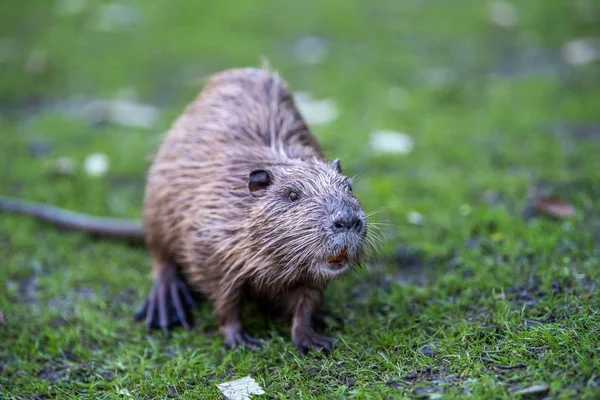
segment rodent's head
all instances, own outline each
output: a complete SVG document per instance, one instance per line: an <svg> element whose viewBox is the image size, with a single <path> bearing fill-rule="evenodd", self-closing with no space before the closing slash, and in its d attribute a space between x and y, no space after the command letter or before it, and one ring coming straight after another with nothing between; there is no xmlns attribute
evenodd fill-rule
<svg viewBox="0 0 600 400"><path fill-rule="evenodd" d="M343 175L339 160L328 164L320 160L311 160L282 165L277 165L253 170L248 177L248 187L252 196L258 197L256 206L251 217L253 228L251 233L258 235L254 239L260 243L261 251L275 259L275 264L281 267L281 280L309 277L317 281L326 281L338 277L359 263L364 251L364 244L367 231L367 221L365 213L352 191L351 180Z"/></svg>

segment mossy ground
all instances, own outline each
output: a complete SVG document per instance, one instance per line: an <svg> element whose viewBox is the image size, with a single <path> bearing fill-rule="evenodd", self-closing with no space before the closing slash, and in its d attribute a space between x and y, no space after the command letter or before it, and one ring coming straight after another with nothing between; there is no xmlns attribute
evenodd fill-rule
<svg viewBox="0 0 600 400"><path fill-rule="evenodd" d="M348 398L457 397L510 398L520 388L546 383L551 398L600 398L600 320L598 290L600 251L600 66L597 62L575 67L564 64L562 48L571 39L600 35L600 8L595 1L532 0L514 3L519 17L517 25L506 29L490 23L487 1L271 1L219 2L136 0L119 2L133 11L123 25L107 32L96 29L104 1L0 1L0 192L99 215L139 218L145 171L162 134L200 88L199 80L208 73L230 67L254 65L265 55L295 89L334 99L341 110L336 122L313 128L329 154L341 158L347 174L357 175L355 191L368 211L391 206L373 217L386 231L379 264L330 286L326 307L345 322L329 319L328 334L340 337L336 349L326 358L314 353L301 357L290 343L287 328L249 313L249 331L269 340L262 351L225 351L207 303L197 311L195 331L175 330L170 337L146 334L142 324L132 322L132 313L150 289L149 258L144 249L65 232L26 217L0 215L0 308L7 320L0 328L0 396L4 398L218 398L217 383L251 374L266 391L266 398ZM107 124L92 126L83 118L66 116L64 102L77 96L110 98L123 88L134 89L138 99L161 109L159 125L150 131ZM531 186L541 180L578 210L568 220L522 219ZM409 155L379 156L368 149L369 133L380 128L408 132L416 142ZM291 48L296 40L310 34L327 39L330 51L322 63L307 66L295 60ZM80 168L86 155L100 152L110 156L110 171L103 177L90 177ZM77 162L73 177L48 175L49 161L66 156ZM389 87L401 87L405 96L390 107ZM408 224L406 214L414 211L424 216L421 225ZM58 14L57 4L76 6L72 14Z"/></svg>

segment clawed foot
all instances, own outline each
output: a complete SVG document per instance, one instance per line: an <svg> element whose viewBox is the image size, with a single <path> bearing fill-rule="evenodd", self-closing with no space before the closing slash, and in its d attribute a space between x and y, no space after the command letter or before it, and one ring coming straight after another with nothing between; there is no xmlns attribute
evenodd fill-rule
<svg viewBox="0 0 600 400"><path fill-rule="evenodd" d="M330 352L335 342L335 339L325 336L319 335L313 331L314 332L304 332L293 337L293 343L295 344L299 351L305 354L311 349L323 351L325 353Z"/></svg>
<svg viewBox="0 0 600 400"><path fill-rule="evenodd" d="M262 341L251 336L246 333L244 329L240 326L236 324L232 324L221 327L221 331L223 335L226 347L230 349L241 347L247 348L251 350L257 349L261 347L263 343Z"/></svg>
<svg viewBox="0 0 600 400"><path fill-rule="evenodd" d="M156 277L150 294L143 304L136 312L134 316L136 320L145 320L148 333L154 328L161 328L166 334L171 326L180 324L186 329L191 329L192 324L192 316L188 310L196 304L190 292L178 273L174 268L166 268Z"/></svg>

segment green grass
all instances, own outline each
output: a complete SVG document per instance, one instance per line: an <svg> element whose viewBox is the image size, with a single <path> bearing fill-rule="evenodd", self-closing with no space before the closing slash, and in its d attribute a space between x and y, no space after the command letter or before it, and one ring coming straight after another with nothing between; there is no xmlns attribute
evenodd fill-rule
<svg viewBox="0 0 600 400"><path fill-rule="evenodd" d="M146 335L143 325L132 321L132 313L150 289L149 258L144 249L65 232L26 217L0 215L0 308L7 320L0 328L0 398L220 398L215 384L251 374L266 391L265 398L458 398L471 395L481 398L512 398L516 390L536 384L548 384L550 398L600 398L600 301L597 294L600 275L600 64L570 67L561 60L562 45L571 39L600 35L600 8L595 1L533 0L515 3L520 22L510 30L491 25L486 1L265 1L257 2L123 1L136 10L137 23L107 33L94 29L103 1L87 2L79 14L58 16L55 1L0 2L0 194L17 196L94 214L140 218L145 170L163 132L199 90L199 79L209 73L234 66L256 66L265 55L295 89L336 100L341 116L330 125L313 127L329 155L341 158L346 173L357 176L355 191L368 211L391 205L374 217L386 230L378 264L329 286L326 307L345 322L330 318L327 333L339 337L337 348L326 358L314 353L301 357L291 345L287 327L249 313L249 331L268 340L268 346L258 351L225 351L208 304L199 307L195 331L175 330L169 338L157 333ZM91 126L84 118L66 116L57 106L72 97L111 98L123 89L133 89L139 100L161 109L159 125L150 131L110 125ZM568 220L521 219L531 187L538 181L546 181L552 191L576 207L576 215ZM371 130L394 128L415 138L415 148L409 155L377 156L367 148ZM305 34L326 38L331 51L321 64L304 66L293 57L292 44ZM111 157L110 171L103 178L88 177L81 166L87 154L101 152ZM76 161L73 177L57 177L48 172L50 163L61 156ZM407 93L403 109L388 106L388 89L397 85ZM34 50L46 52L45 68L29 73L25 67ZM412 268L393 255L398 246L417 258ZM29 148L44 140L51 152L34 158ZM407 223L408 212L423 214L422 225ZM437 83L430 78L441 70L448 79Z"/></svg>

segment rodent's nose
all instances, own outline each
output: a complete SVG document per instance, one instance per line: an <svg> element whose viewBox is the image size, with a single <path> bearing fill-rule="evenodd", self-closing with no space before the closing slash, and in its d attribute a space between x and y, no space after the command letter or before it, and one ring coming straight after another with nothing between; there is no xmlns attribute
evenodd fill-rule
<svg viewBox="0 0 600 400"><path fill-rule="evenodd" d="M336 233L340 233L353 230L357 232L361 232L363 227L363 223L361 219L357 217L353 218L339 218L334 221L332 225L333 231Z"/></svg>

